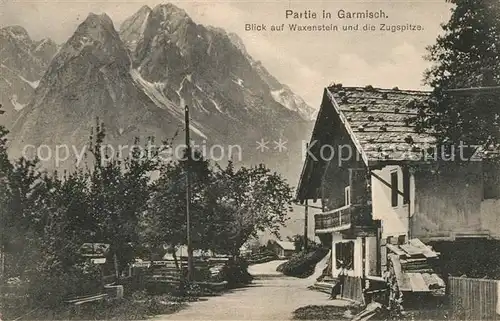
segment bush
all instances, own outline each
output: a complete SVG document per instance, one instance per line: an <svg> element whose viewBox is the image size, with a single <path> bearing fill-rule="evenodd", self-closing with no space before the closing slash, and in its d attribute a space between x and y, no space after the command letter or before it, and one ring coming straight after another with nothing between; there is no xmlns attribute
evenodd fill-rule
<svg viewBox="0 0 500 321"><path fill-rule="evenodd" d="M253 277L252 275L248 273L248 262L240 257L235 259L230 259L224 266L219 274L219 281L228 281L228 287L236 287L252 283Z"/></svg>
<svg viewBox="0 0 500 321"><path fill-rule="evenodd" d="M81 266L76 266L66 271L42 271L36 275L31 276L28 288L28 295L31 303L38 306L51 307L57 306L66 300L75 297L101 293L102 287L99 270L94 266L85 264Z"/></svg>
<svg viewBox="0 0 500 321"><path fill-rule="evenodd" d="M270 262L270 261L277 260L278 258L277 254L267 249L264 249L259 252L251 255L247 258L247 262L250 264L258 264Z"/></svg>
<svg viewBox="0 0 500 321"><path fill-rule="evenodd" d="M288 276L292 276L296 277L305 278L313 274L316 264L328 254L328 249L322 248L317 248L310 252L301 252L295 255L288 261L283 263L277 267L277 271L282 273Z"/></svg>

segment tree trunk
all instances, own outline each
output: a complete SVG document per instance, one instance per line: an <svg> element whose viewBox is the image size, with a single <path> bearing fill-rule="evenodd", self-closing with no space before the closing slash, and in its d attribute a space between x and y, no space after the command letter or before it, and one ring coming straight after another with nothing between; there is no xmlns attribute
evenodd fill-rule
<svg viewBox="0 0 500 321"><path fill-rule="evenodd" d="M182 270L180 266L179 265L178 259L176 255L176 250L174 246L172 254L173 256L175 265L177 270L181 272L179 273L182 273Z"/></svg>
<svg viewBox="0 0 500 321"><path fill-rule="evenodd" d="M119 263L118 258L116 252L113 255L114 264L115 272L116 281L117 283L120 279Z"/></svg>

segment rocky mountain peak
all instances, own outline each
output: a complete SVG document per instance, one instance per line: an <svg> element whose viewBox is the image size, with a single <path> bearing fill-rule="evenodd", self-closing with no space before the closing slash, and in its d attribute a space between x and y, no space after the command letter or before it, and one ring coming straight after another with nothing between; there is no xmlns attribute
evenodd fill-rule
<svg viewBox="0 0 500 321"><path fill-rule="evenodd" d="M144 40L144 33L148 24L149 18L150 20L152 10L149 6L145 5L138 11L133 15L125 20L120 27L120 36L126 45L131 51L133 53L135 52L138 42Z"/></svg>
<svg viewBox="0 0 500 321"><path fill-rule="evenodd" d="M153 14L159 16L163 18L162 20L166 20L185 19L190 19L186 11L170 3L164 3L166 4L162 4L155 6L153 10Z"/></svg>
<svg viewBox="0 0 500 321"><path fill-rule="evenodd" d="M23 27L16 25L12 26L8 26L1 29L0 28L0 33L14 38L18 40L27 41L31 41L31 39L27 31Z"/></svg>
<svg viewBox="0 0 500 321"><path fill-rule="evenodd" d="M136 14L138 13L143 14L147 14L151 12L152 11L151 7L150 7L147 5L143 5Z"/></svg>
<svg viewBox="0 0 500 321"><path fill-rule="evenodd" d="M86 19L77 28L75 32L72 36L62 47L58 54L54 59L59 66L69 59L77 57L80 59L89 59L101 65L105 64L116 63L127 66L131 63L127 52L109 16L105 14L99 14L90 13Z"/></svg>
<svg viewBox="0 0 500 321"><path fill-rule="evenodd" d="M103 43L110 39L108 37L116 38L117 34L112 21L108 15L104 14L99 14L90 13L84 21L78 27L74 35L79 35L85 37L89 37L92 39Z"/></svg>

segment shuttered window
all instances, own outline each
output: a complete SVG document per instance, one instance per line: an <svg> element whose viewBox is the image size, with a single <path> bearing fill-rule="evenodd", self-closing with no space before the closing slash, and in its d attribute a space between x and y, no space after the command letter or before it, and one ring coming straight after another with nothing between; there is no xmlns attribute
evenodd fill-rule
<svg viewBox="0 0 500 321"><path fill-rule="evenodd" d="M396 172L392 172L391 175L391 203L393 207L397 207L398 205L398 173Z"/></svg>
<svg viewBox="0 0 500 321"><path fill-rule="evenodd" d="M410 173L408 167L403 167L403 204L409 204L410 200Z"/></svg>

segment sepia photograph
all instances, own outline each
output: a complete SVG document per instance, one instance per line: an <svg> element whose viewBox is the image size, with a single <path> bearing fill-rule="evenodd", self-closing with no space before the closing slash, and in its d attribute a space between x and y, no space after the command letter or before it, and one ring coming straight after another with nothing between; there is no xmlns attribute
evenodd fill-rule
<svg viewBox="0 0 500 321"><path fill-rule="evenodd" d="M0 0L0 320L317 320L354 321L417 320L500 320L500 2L496 0L237 0Z"/></svg>

